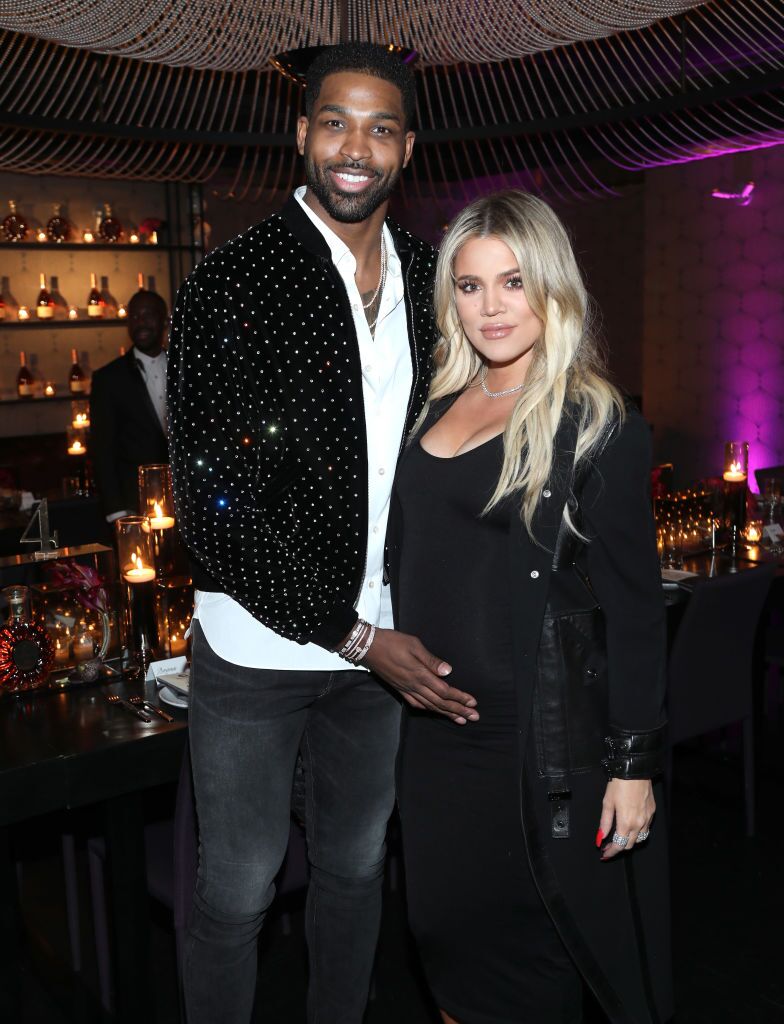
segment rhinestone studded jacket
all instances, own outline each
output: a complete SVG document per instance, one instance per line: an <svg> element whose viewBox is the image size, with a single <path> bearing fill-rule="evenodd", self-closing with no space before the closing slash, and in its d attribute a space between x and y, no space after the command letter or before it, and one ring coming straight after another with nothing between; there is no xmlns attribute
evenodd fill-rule
<svg viewBox="0 0 784 1024"><path fill-rule="evenodd" d="M365 569L368 503L367 450L359 350L349 300L325 240L292 197L281 211L207 256L182 284L174 309L168 361L168 400L172 473L177 524L193 561L194 583L199 589L227 593L270 629L297 642L335 648L357 620L354 608ZM388 221L402 266L413 377L405 424L407 435L424 405L430 378L435 329L432 308L434 249Z"/></svg>

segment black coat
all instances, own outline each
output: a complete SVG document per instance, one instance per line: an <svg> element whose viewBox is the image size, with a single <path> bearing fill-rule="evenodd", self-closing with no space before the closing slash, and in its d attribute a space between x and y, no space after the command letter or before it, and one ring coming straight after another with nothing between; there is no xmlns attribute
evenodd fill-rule
<svg viewBox="0 0 784 1024"><path fill-rule="evenodd" d="M178 525L194 562L194 583L199 589L226 592L267 627L290 639L335 648L356 622L355 604L365 569L368 506L367 449L359 349L347 292L323 236L293 197L281 211L209 255L189 276L177 296L169 347L168 385L173 487ZM402 266L413 376L405 423L407 434L425 403L430 376L434 329L431 301L435 253L430 246L388 221Z"/></svg>
<svg viewBox="0 0 784 1024"><path fill-rule="evenodd" d="M126 510L136 514L139 506L138 487L138 466L145 464L168 463L168 442L156 413L132 347L127 353L93 373L90 400L90 444L93 469L105 515Z"/></svg>
<svg viewBox="0 0 784 1024"><path fill-rule="evenodd" d="M658 775L664 759L665 613L649 493L650 431L639 413L630 409L623 424L615 427L591 466L574 481L572 467L576 428L568 413L563 418L556 440L553 470L533 521L534 544L514 507L510 515L509 554L513 577L514 662L520 734L521 823L531 868L542 897L564 943L613 1024L659 1024L672 1014L666 823L660 782L654 786L658 810L649 840L638 849L602 864L594 843L607 777L644 778ZM395 605L397 568L405 539L397 496L393 495L389 535L389 570ZM563 510L568 499L590 543L574 544L563 527Z"/></svg>

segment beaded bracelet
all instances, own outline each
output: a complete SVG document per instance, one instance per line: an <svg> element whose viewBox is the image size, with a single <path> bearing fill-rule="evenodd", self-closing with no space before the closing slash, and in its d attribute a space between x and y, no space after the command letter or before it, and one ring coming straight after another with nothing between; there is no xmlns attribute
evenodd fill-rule
<svg viewBox="0 0 784 1024"><path fill-rule="evenodd" d="M339 656L345 658L349 651L356 643L367 624L361 617L355 624L353 629L345 643L337 652Z"/></svg>
<svg viewBox="0 0 784 1024"><path fill-rule="evenodd" d="M343 647L337 652L339 656L353 664L358 664L367 654L374 640L377 627L359 618Z"/></svg>

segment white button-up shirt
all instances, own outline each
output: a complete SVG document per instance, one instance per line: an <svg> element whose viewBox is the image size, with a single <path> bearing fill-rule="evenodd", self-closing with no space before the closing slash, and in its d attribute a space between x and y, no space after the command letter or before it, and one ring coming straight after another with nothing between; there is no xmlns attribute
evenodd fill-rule
<svg viewBox="0 0 784 1024"><path fill-rule="evenodd" d="M389 228L383 227L387 253L387 274L374 336L370 331L355 278L356 260L344 242L304 203L305 187L294 192L301 207L328 243L332 259L345 285L352 309L361 365L367 441L369 498L366 572L355 606L360 617L387 629L393 627L389 587L382 585L384 546L392 485L412 382L412 370L401 267ZM195 614L211 648L221 659L240 666L285 670L340 670L352 667L335 654L313 644L302 645L286 639L263 625L228 595L196 591Z"/></svg>
<svg viewBox="0 0 784 1024"><path fill-rule="evenodd" d="M149 396L165 434L167 427L166 385L167 367L167 356L165 350L152 357L134 348L134 355L140 368Z"/></svg>

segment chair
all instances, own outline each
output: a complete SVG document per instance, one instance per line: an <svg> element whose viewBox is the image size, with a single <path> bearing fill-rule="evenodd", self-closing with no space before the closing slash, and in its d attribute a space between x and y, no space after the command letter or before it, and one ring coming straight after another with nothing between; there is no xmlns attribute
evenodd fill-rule
<svg viewBox="0 0 784 1024"><path fill-rule="evenodd" d="M178 979L181 994L184 940L196 885L198 857L198 839L189 747L186 745L177 788L174 817L145 827L146 866L149 893L158 901L173 911ZM88 840L88 852L101 1003L105 1010L112 1012L113 1003L108 914L104 880L105 844L101 837ZM307 887L309 872L304 831L292 821L286 858L276 881L276 893L279 898ZM288 935L287 915L283 914L283 932Z"/></svg>
<svg viewBox="0 0 784 1024"><path fill-rule="evenodd" d="M784 465L780 465L763 468L757 468L754 472L757 485L761 494L764 493L764 484L765 480L770 479L777 481L781 484L784 484Z"/></svg>
<svg viewBox="0 0 784 1024"><path fill-rule="evenodd" d="M671 745L711 732L738 721L742 721L746 834L753 837L755 828L752 666L758 622L776 569L772 564L702 581L695 586L672 644L668 670L668 699L669 737Z"/></svg>

